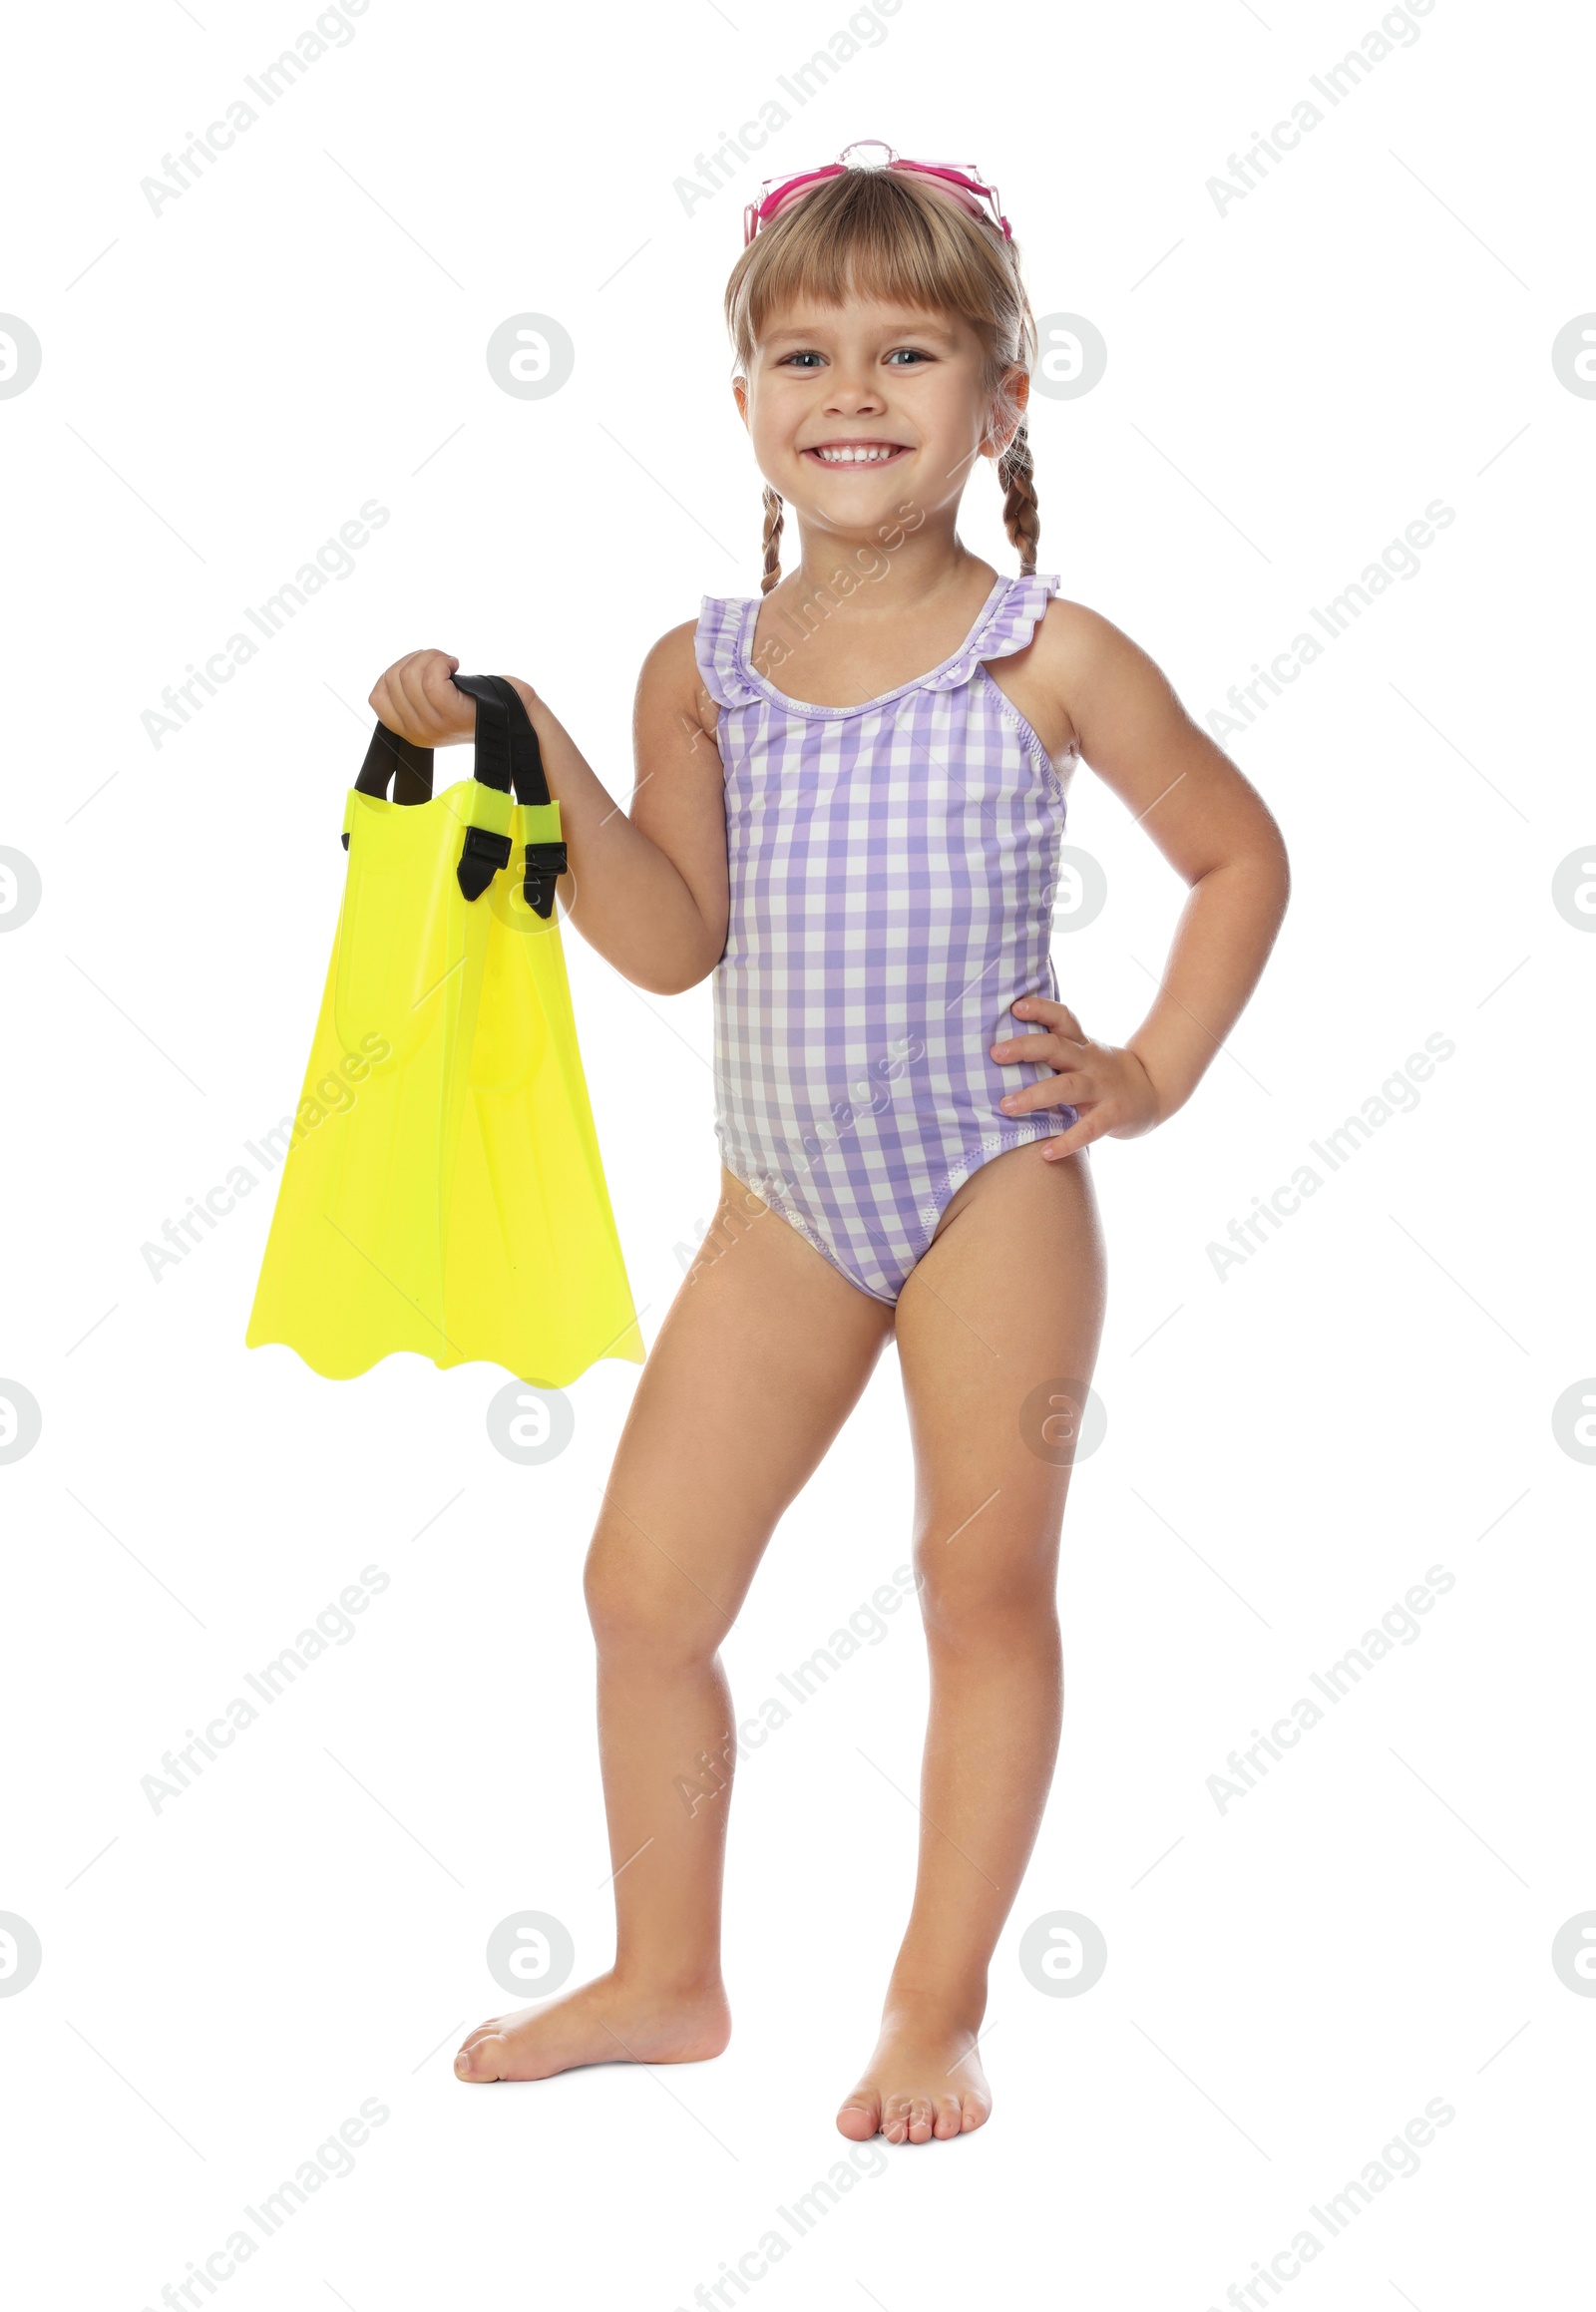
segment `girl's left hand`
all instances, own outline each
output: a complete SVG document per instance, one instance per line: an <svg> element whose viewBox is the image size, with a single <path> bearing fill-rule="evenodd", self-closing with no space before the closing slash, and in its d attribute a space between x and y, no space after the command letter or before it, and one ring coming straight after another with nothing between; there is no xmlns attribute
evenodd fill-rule
<svg viewBox="0 0 1596 2312"><path fill-rule="evenodd" d="M1102 1136L1129 1138L1145 1133L1163 1119L1160 1097L1140 1058L1131 1049L1100 1044L1086 1035L1073 1012L1065 1004L1037 997L1021 997L1009 1006L1014 1017L1044 1022L1047 1033L1028 1033L992 1044L992 1057L1000 1063L1040 1062L1059 1072L1004 1096L999 1105L1004 1113L1015 1117L1044 1107L1072 1105L1080 1111L1075 1125L1039 1144L1045 1160L1062 1160Z"/></svg>

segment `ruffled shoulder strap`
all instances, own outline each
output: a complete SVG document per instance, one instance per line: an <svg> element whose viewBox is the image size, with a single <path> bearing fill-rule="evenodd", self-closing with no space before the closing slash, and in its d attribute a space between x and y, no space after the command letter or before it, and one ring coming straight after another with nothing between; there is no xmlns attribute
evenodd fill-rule
<svg viewBox="0 0 1596 2312"><path fill-rule="evenodd" d="M759 597L714 597L704 594L694 637L695 657L705 688L721 707L741 706L763 696L747 676L744 648L757 614Z"/></svg>
<svg viewBox="0 0 1596 2312"><path fill-rule="evenodd" d="M1049 597L1060 589L1058 575L1031 573L1013 578L1002 592L996 594L990 610L959 653L933 677L928 687L953 688L969 680L982 662L1014 654L1031 642L1036 625L1044 613Z"/></svg>

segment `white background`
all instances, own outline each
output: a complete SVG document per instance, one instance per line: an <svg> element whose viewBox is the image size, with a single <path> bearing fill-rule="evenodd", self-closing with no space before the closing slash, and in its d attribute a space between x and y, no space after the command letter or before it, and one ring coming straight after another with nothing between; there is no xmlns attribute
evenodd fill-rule
<svg viewBox="0 0 1596 2312"><path fill-rule="evenodd" d="M369 2097L389 2120L218 2292L227 2307L686 2306L839 2157L832 2113L866 2059L911 1883L924 1659L906 1614L743 1768L731 1842L726 1966L737 2032L715 2064L476 2093L450 2074L461 2029L511 2004L483 1960L491 1928L522 1908L565 1921L584 1977L610 1955L581 1561L636 1368L608 1361L574 1384L575 1442L548 1467L513 1466L486 1433L499 1372L398 1359L340 1385L242 1338L273 1192L266 1184L157 1284L140 1252L292 1104L308 1045L344 865L336 837L381 667L421 643L536 681L620 796L637 662L659 631L758 580L759 483L733 409L719 303L751 183L877 134L909 154L979 161L1015 223L1037 313L1089 316L1110 349L1095 391L1033 405L1043 568L1138 638L1203 717L1440 497L1456 520L1296 685L1227 742L1286 830L1296 895L1265 982L1194 1101L1160 1133L1093 1152L1110 1245L1104 1444L1078 1467L1065 1530L1066 1737L1047 1821L993 1970L993 2123L973 2140L891 2152L751 2290L762 2308L1048 2300L1201 2312L1274 2255L1433 2098L1456 2117L1283 2292L1293 2305L1445 2311L1577 2299L1596 2009L1553 1973L1553 1933L1596 1903L1589 1800L1592 1470L1553 1435L1553 1403L1588 1373L1586 985L1596 950L1551 904L1554 870L1589 840L1590 401L1554 374L1553 337L1592 306L1587 24L1573 8L1445 1L1250 194L1220 214L1205 184L1382 19L1379 7L1279 0L990 13L919 0L690 216L673 187L850 13L712 4L550 13L385 0L159 216L139 188L310 22L314 7L148 4L32 12L12 31L1 305L38 332L42 373L0 408L8 687L0 834L43 878L39 911L0 943L8 1099L0 1370L40 1403L41 1441L1 1470L6 1817L0 1900L42 1939L38 1978L1 2006L7 2241L18 2303L135 2310L202 2261ZM566 945L606 1170L648 1340L714 1200L708 988L645 1000L570 934ZM910 1464L894 1356L779 1533L726 1657L749 1709L907 1557ZM1143 1015L1183 895L1149 842L1082 772L1069 833L1109 878L1103 914L1054 944L1062 988L1093 1033L1122 1039ZM370 1563L391 1577L357 1629L159 1815L140 1783ZM1206 1781L1435 1563L1455 1587L1265 1781L1221 1814ZM354 565L159 749L140 719L371 498L391 513ZM1456 1052L1280 1233L1220 1282L1207 1249L1434 1033ZM499 391L483 358L490 331L524 310L558 317L577 346L571 382L537 402ZM1016 1964L1023 1927L1062 1908L1098 1923L1109 1965L1089 1994L1044 1998ZM966 541L1011 571L986 471L967 502Z"/></svg>

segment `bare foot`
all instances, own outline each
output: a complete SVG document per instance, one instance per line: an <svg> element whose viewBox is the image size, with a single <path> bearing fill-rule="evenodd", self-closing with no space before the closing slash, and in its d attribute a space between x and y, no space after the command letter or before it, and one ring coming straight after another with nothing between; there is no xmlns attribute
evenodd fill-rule
<svg viewBox="0 0 1596 2312"><path fill-rule="evenodd" d="M867 2140L879 2131L893 2144L950 2138L980 2127L991 2115L992 2100L978 2050L976 2030L935 2009L905 2006L889 2011L867 2073L836 2116L839 2131L855 2140Z"/></svg>
<svg viewBox="0 0 1596 2312"><path fill-rule="evenodd" d="M545 2078L569 2068L611 2061L637 2061L651 2064L707 2060L721 2053L729 2041L731 2019L720 1984L673 1994L623 1984L610 1972L556 2000L488 2021L468 2035L455 2059L455 2075L464 2082L529 2081Z"/></svg>

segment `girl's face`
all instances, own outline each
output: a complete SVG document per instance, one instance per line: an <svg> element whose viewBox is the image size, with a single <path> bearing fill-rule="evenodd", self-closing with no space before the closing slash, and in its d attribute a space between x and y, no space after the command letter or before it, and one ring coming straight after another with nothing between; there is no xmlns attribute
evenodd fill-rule
<svg viewBox="0 0 1596 2312"><path fill-rule="evenodd" d="M845 306L796 306L772 316L746 381L736 380L734 391L764 477L810 528L844 537L874 536L896 526L907 502L929 517L956 507L978 455L999 456L1012 434L1012 421L995 432L995 412L981 387L982 348L974 329L959 315L853 300ZM1022 408L1029 382L1018 369L1008 376L1014 400Z"/></svg>

